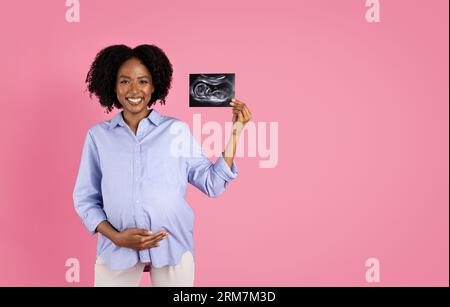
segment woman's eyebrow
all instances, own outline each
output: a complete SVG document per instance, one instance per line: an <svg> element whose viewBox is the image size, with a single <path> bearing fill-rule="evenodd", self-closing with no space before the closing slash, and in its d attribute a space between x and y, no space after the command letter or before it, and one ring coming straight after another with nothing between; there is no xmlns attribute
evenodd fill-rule
<svg viewBox="0 0 450 307"><path fill-rule="evenodd" d="M120 75L119 78L124 78L131 79L131 77L123 75ZM150 77L148 76L139 76L138 79L145 78L150 79Z"/></svg>

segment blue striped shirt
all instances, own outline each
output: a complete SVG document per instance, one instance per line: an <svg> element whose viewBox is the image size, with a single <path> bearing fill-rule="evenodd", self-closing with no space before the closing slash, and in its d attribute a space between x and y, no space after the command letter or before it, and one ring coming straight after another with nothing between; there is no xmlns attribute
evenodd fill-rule
<svg viewBox="0 0 450 307"><path fill-rule="evenodd" d="M234 161L230 169L221 155L214 164L206 157L198 143L192 135L187 124L175 118L162 115L152 108L149 116L140 121L135 135L125 122L121 111L110 120L92 126L85 137L78 174L75 185L73 195L75 209L84 224L91 234L95 234L98 224L106 219L118 232L130 228L142 228L155 232L163 230L170 234L160 242L160 246L140 251L117 246L105 236L98 233L97 256L101 256L111 270L120 270L130 268L139 262L150 263L156 268L178 264L183 253L189 250L194 256L193 232L194 212L185 199L187 183L192 184L210 197L216 197L223 193L230 181L237 177L237 169Z"/></svg>

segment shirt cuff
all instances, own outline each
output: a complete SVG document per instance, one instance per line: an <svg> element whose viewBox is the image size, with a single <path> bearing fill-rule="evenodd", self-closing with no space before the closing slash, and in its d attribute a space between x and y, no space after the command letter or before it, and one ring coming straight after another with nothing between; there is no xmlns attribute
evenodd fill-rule
<svg viewBox="0 0 450 307"><path fill-rule="evenodd" d="M213 167L215 171L223 180L227 182L236 178L238 174L238 171L234 159L231 166L231 170L230 168L226 162L222 154L221 155L217 160Z"/></svg>
<svg viewBox="0 0 450 307"><path fill-rule="evenodd" d="M100 208L93 208L87 213L85 213L83 221L89 232L93 235L96 233L96 229L99 224L103 221L108 219L107 218L105 212Z"/></svg>

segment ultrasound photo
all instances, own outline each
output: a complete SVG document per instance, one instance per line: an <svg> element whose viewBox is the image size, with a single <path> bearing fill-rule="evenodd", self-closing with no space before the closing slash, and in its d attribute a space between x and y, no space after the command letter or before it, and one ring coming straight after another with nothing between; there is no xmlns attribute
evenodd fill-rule
<svg viewBox="0 0 450 307"><path fill-rule="evenodd" d="M223 73L221 74L189 74L190 84L189 97L189 107L231 107L229 104L234 97L235 93L235 73Z"/></svg>

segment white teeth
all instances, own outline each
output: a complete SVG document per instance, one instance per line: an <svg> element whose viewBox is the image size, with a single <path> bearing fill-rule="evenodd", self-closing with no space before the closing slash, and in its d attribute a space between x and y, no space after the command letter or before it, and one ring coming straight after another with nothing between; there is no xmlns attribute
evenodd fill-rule
<svg viewBox="0 0 450 307"><path fill-rule="evenodd" d="M136 104L140 103L142 99L140 98L128 98L126 99L132 103Z"/></svg>

